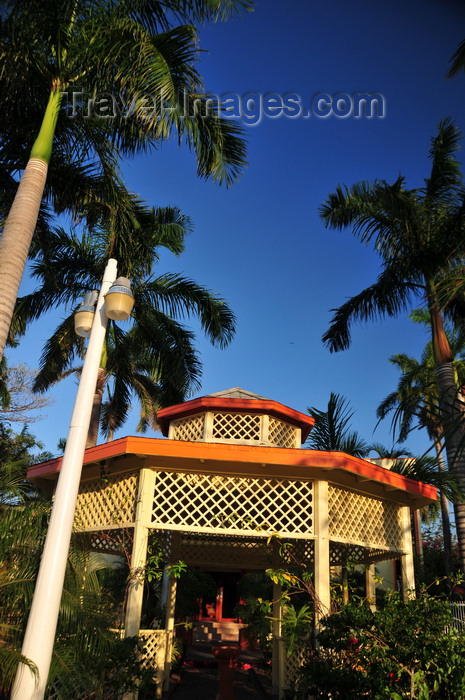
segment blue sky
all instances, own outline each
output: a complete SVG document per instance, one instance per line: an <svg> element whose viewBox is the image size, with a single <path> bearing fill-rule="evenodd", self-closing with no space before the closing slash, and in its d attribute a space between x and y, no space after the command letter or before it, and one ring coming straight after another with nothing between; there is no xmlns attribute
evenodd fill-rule
<svg viewBox="0 0 465 700"><path fill-rule="evenodd" d="M307 110L316 94L378 93L384 97L384 118L299 116L263 117L256 125L245 125L249 164L241 180L228 190L196 178L193 154L171 142L152 155L122 164L126 185L153 205L177 205L196 225L180 258L162 254L158 271L182 272L225 298L237 316L237 336L226 350L213 349L199 333L198 344L204 367L201 395L238 385L304 412L310 404L324 409L332 390L346 396L354 412L353 426L366 440L391 445L388 420L374 431L378 403L397 386L398 372L388 364L389 355L402 352L419 357L427 339L425 331L405 317L368 323L354 327L351 349L331 355L320 339L329 326L331 310L376 280L379 269L378 257L347 232L325 230L317 209L338 184L377 179L395 180L402 172L409 187L421 186L429 171L428 150L439 121L450 114L465 133L465 76L448 81L445 77L450 57L465 36L465 7L461 0L354 0L349 3L338 0L258 0L255 11L223 24L211 25L201 30L201 70L208 91L221 95L232 93L242 97L251 94L297 95ZM75 382L70 378L54 389L55 404L47 410L47 418L31 428L53 453L59 438L66 436L75 394ZM19 349L8 353L10 365L23 360L36 368L41 348L54 326L54 317L35 322ZM423 451L427 443L420 433L414 433L407 446L413 451ZM135 414L117 435L135 434Z"/></svg>

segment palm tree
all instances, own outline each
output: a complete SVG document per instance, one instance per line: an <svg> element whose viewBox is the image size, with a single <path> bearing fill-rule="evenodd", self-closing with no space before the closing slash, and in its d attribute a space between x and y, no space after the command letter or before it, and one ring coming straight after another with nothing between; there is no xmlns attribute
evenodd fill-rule
<svg viewBox="0 0 465 700"><path fill-rule="evenodd" d="M419 361L404 354L393 355L389 361L398 367L402 374L397 386L397 390L388 395L378 406L377 415L379 419L385 418L393 410L394 414L392 421L393 429L399 424L399 440L403 442L413 428L413 423L416 418L419 427L425 428L434 444L439 472L446 473L446 467L442 450L442 427L439 412L435 367L432 361L431 343ZM450 576L453 570L452 557L452 541L448 500L441 488L440 499L444 545L446 575Z"/></svg>
<svg viewBox="0 0 465 700"><path fill-rule="evenodd" d="M112 217L112 229L99 225L79 237L59 229L47 234L45 247L37 250L31 274L42 283L34 293L18 300L14 327L24 332L28 322L47 310L66 304L69 312L45 345L34 387L36 391L43 392L60 379L80 369L73 362L83 356L83 340L74 334L73 309L84 293L97 286L108 257L116 255L121 275L130 277L135 300L132 325L124 329L110 320L101 361L87 446L96 445L100 422L108 438L124 423L131 407L131 396L136 396L141 406L141 418L138 429L144 431L149 424L154 425L157 409L183 401L199 384L201 365L194 348L194 334L178 320L194 314L212 343L222 347L230 341L234 333L234 315L222 299L182 275L166 274L155 277L152 273L153 264L158 258L158 250L161 245L177 255L183 250L185 234L191 229L191 222L176 209L150 209L132 196L132 215L126 206ZM104 403L104 389L109 391L109 399Z"/></svg>
<svg viewBox="0 0 465 700"><path fill-rule="evenodd" d="M447 280L452 269L463 266L465 219L465 195L459 165L454 155L459 146L460 132L449 118L439 124L437 137L433 138L430 153L432 163L431 172L423 188L411 190L404 189L404 178L400 177L391 185L384 181L358 183L350 188L340 186L321 207L321 216L327 227L341 229L351 225L354 234L367 244L373 242L382 259L382 270L375 283L336 309L329 329L322 338L332 352L349 348L351 323L356 320L368 320L377 316L397 316L415 300L424 304L429 316L441 419L449 466L456 476L460 492L465 493L465 454L461 448L465 438L462 403L459 399L449 343L444 328L443 313L459 318L464 294L459 287L453 296ZM462 570L465 571L465 503L455 497L454 506ZM441 291L444 287L449 290L448 305L445 310Z"/></svg>
<svg viewBox="0 0 465 700"><path fill-rule="evenodd" d="M81 171L107 177L116 171L119 156L150 150L174 133L196 152L198 175L231 185L245 164L245 148L240 127L218 115L219 109L204 91L201 77L195 66L198 53L196 31L190 22L224 19L240 8L251 9L250 0L193 0L189 2L82 0L24 0L9 3L0 25L0 89L3 96L0 115L0 141L6 165L4 169L6 188L11 192L12 174L19 164L14 154L19 141L23 141L20 166L24 171L4 228L0 246L0 359L3 353L19 287L47 183L48 166L57 146L58 163L80 163ZM69 186L63 199L57 198L57 204L75 210L84 206L82 189L73 197ZM112 102L112 112L102 111L102 97ZM122 109L113 108L113 98L126 106ZM71 115L64 95L74 104ZM93 195L88 188L86 200Z"/></svg>
<svg viewBox="0 0 465 700"><path fill-rule="evenodd" d="M415 419L418 428L425 428L429 437L433 440L439 472L446 477L446 468L443 452L443 433L438 401L438 396L435 367L432 346L430 341L423 351L420 361L405 354L394 354L389 361L402 372L396 390L387 396L380 404L377 410L377 415L380 420L385 418L390 412L394 412L392 422L393 431L397 429L400 441L405 441L413 428ZM448 498L444 490L440 488L440 499L444 546L446 576L453 572L452 545ZM457 384L462 387L465 383L465 367L463 358L464 342L463 335L453 330L446 332L454 359L453 363L457 378ZM410 315L413 320L428 325L428 319L421 310L416 310Z"/></svg>
<svg viewBox="0 0 465 700"><path fill-rule="evenodd" d="M306 442L306 446L310 449L329 451L339 451L362 458L368 456L371 448L359 435L356 431L351 431L349 425L354 413L350 409L347 399L338 394L331 392L326 412L313 407L307 409L310 415L316 419L311 432Z"/></svg>

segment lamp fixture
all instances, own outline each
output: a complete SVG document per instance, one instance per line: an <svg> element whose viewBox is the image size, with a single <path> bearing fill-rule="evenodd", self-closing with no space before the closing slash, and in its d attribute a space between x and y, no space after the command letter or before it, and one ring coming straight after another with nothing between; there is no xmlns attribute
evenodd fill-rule
<svg viewBox="0 0 465 700"><path fill-rule="evenodd" d="M108 319L119 321L123 321L128 319L134 305L134 298L130 286L130 280L124 277L118 277L110 288L105 297L105 312Z"/></svg>
<svg viewBox="0 0 465 700"><path fill-rule="evenodd" d="M96 304L98 297L98 291L94 290L85 294L83 301L74 316L74 325L76 334L82 337L89 337L90 335L94 317Z"/></svg>

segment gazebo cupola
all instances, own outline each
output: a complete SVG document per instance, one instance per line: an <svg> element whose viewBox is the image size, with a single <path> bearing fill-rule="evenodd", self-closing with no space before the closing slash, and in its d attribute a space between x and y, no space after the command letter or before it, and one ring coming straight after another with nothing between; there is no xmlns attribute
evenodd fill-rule
<svg viewBox="0 0 465 700"><path fill-rule="evenodd" d="M170 439L193 442L199 441L203 442L290 448L299 448L306 439L314 423L314 419L279 403L235 386L235 388L201 397L158 411L158 420L163 434Z"/></svg>

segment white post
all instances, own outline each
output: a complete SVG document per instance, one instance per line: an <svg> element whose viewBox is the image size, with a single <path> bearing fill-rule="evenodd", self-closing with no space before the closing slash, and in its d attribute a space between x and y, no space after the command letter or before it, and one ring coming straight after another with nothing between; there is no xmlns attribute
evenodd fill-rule
<svg viewBox="0 0 465 700"><path fill-rule="evenodd" d="M314 521L315 543L314 583L317 600L316 601L315 620L317 628L319 620L330 612L331 601L330 594L330 562L329 539L328 494L328 486L327 482L319 480L314 483Z"/></svg>
<svg viewBox="0 0 465 700"><path fill-rule="evenodd" d="M147 550L150 519L153 505L153 496L154 474L151 469L141 469L139 476L138 497L134 527L134 532L131 559L131 571L132 577L128 587L128 592L125 619L125 638L139 635L145 577L145 568L147 560Z"/></svg>
<svg viewBox="0 0 465 700"><path fill-rule="evenodd" d="M376 589L375 568L375 564L370 564L366 570L365 574L366 590L366 596L370 607L373 612L376 612Z"/></svg>
<svg viewBox="0 0 465 700"><path fill-rule="evenodd" d="M177 583L176 578L170 577L168 584L168 592L166 604L165 618L166 640L164 675L163 687L164 691L169 689L169 683L171 659L171 654L174 630ZM172 544L170 554L170 564L179 560L181 541L181 533L176 531L172 531Z"/></svg>
<svg viewBox="0 0 465 700"><path fill-rule="evenodd" d="M282 609L281 605L282 589L279 584L273 582L273 606L272 613L273 617L272 626L272 692L280 698L283 696L284 690L285 671L284 667L285 663L285 656L281 637L282 627ZM273 569L279 569L281 565L281 559L279 555L279 547L277 542L273 540Z"/></svg>
<svg viewBox="0 0 465 700"><path fill-rule="evenodd" d="M36 664L38 671L37 678L25 664L19 664L12 691L11 700L43 700L52 656L66 566L85 449L102 350L107 326L104 297L117 275L117 261L111 258L106 267L98 300L87 351L73 411L49 524L21 653Z"/></svg>
<svg viewBox="0 0 465 700"><path fill-rule="evenodd" d="M404 553L401 557L402 585L402 597L404 602L416 597L415 590L414 559L411 526L411 512L409 507L402 507L403 529L403 547Z"/></svg>

